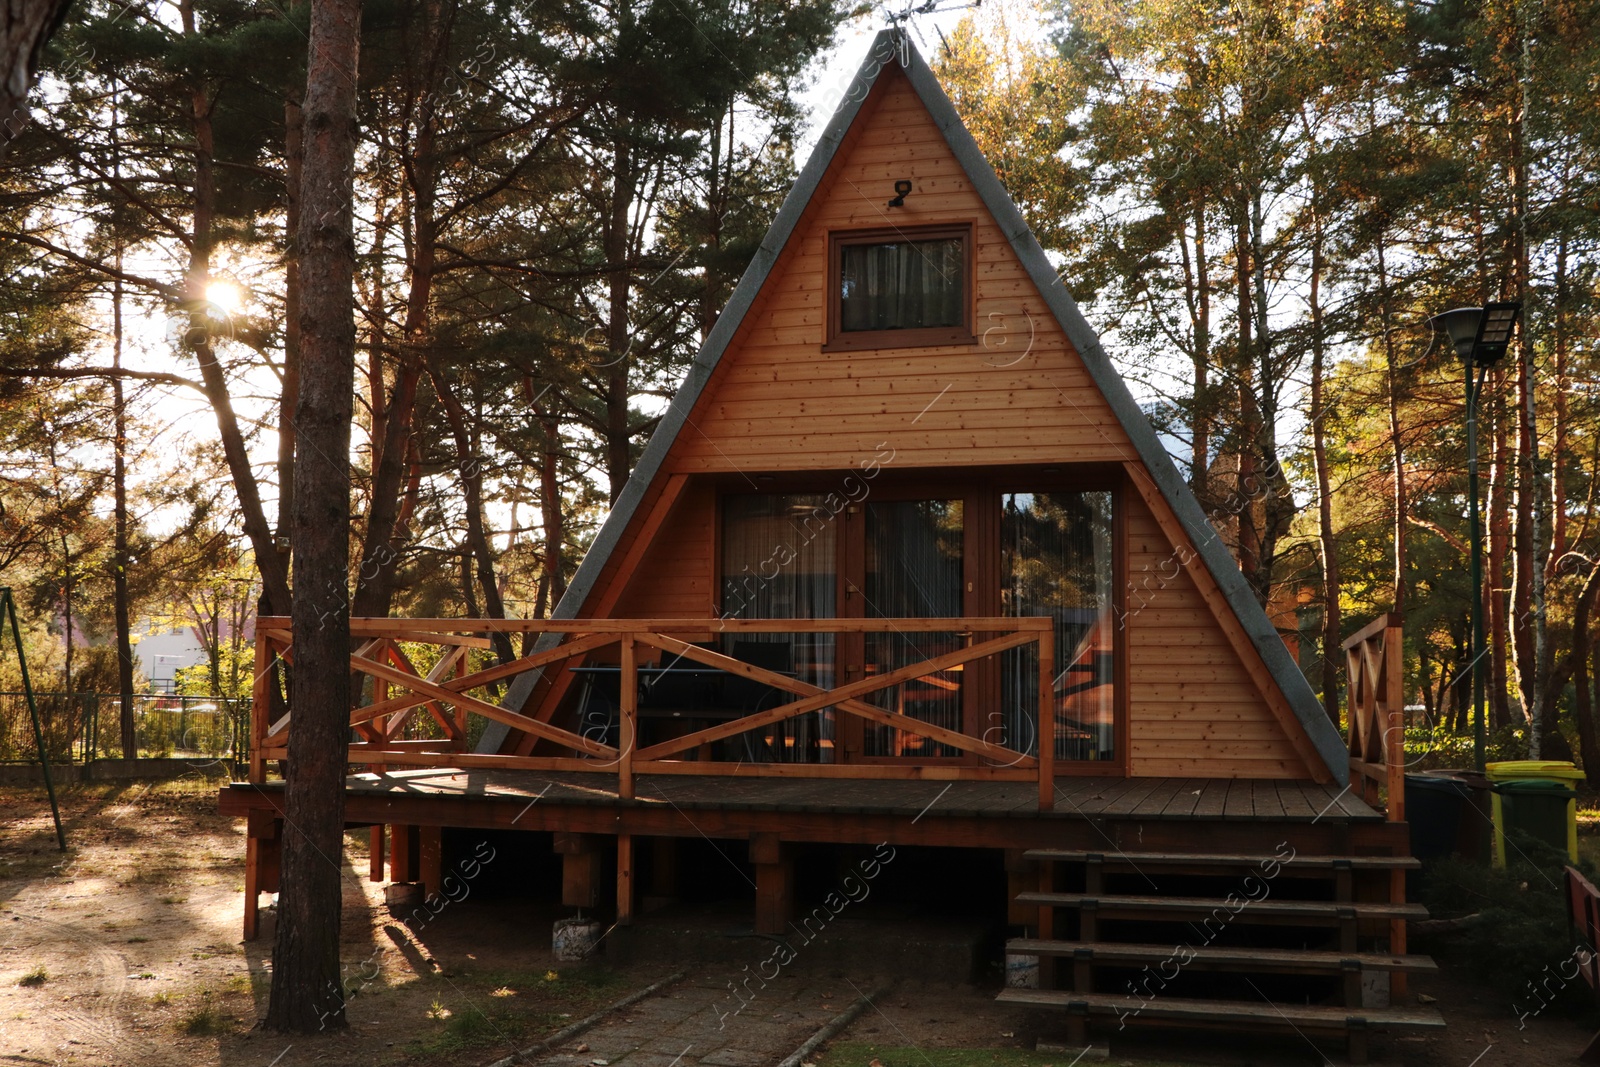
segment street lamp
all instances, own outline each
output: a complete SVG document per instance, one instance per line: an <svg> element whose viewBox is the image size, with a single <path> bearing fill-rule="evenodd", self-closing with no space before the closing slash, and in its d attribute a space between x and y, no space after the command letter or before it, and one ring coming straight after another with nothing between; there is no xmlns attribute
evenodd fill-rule
<svg viewBox="0 0 1600 1067"><path fill-rule="evenodd" d="M1470 513L1470 581L1473 595L1472 676L1474 711L1473 717L1475 766L1481 772L1485 766L1484 676L1482 661L1486 650L1482 586L1482 542L1478 477L1477 404L1487 370L1505 356L1521 307L1519 302L1498 302L1479 307L1463 307L1444 312L1427 320L1436 332L1448 335L1464 365Z"/></svg>

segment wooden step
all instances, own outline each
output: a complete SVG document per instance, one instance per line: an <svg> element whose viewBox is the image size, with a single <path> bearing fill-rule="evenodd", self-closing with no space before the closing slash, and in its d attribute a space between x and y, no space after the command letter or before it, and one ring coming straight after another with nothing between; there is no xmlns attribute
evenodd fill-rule
<svg viewBox="0 0 1600 1067"><path fill-rule="evenodd" d="M1225 948L1210 945L1203 947L1184 946L1185 966L1317 974L1337 974L1350 969L1434 973L1439 968L1430 957L1414 955L1400 956L1382 953L1345 953L1328 950L1292 950L1261 948ZM1113 965L1161 964L1174 959L1177 950L1172 946L1053 940L1033 938L1016 938L1007 941L1006 952L1069 958L1074 960Z"/></svg>
<svg viewBox="0 0 1600 1067"><path fill-rule="evenodd" d="M1164 1020L1280 1028L1285 1027L1311 1032L1345 1034L1352 1029L1415 1030L1441 1030L1447 1025L1437 1010L1420 1008L1372 1008L1198 999L1161 995L1145 1000L1126 995L1007 988L996 999L1002 1003L1057 1008L1081 1015L1140 1018L1146 1020Z"/></svg>
<svg viewBox="0 0 1600 1067"><path fill-rule="evenodd" d="M1354 870L1405 870L1420 869L1420 861L1410 856L1361 856L1297 855L1283 860L1274 855L1148 852L1031 849L1024 852L1027 859L1058 862L1099 862L1132 870L1148 867L1238 868L1243 867L1260 867L1274 862L1286 868L1310 870L1335 870L1344 867Z"/></svg>
<svg viewBox="0 0 1600 1067"><path fill-rule="evenodd" d="M1215 898L1040 892L1023 892L1014 898L1020 903L1096 910L1100 918L1179 918L1204 917L1219 911L1231 921L1298 920L1312 923L1339 922L1347 919L1418 920L1427 918L1427 909L1419 904L1397 904L1377 902L1332 902L1275 900L1269 897L1257 901L1241 898L1242 906L1235 910L1223 899Z"/></svg>

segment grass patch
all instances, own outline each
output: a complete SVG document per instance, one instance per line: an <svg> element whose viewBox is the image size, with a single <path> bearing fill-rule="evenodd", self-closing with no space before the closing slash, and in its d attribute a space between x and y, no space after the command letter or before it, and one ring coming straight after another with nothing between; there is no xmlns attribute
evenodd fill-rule
<svg viewBox="0 0 1600 1067"><path fill-rule="evenodd" d="M233 1028L233 1019L223 1015L214 1005L204 1005L186 1014L177 1025L177 1029L183 1034L196 1037L217 1036L231 1032Z"/></svg>
<svg viewBox="0 0 1600 1067"><path fill-rule="evenodd" d="M43 965L38 965L26 973L17 981L17 985L29 988L36 988L42 986L48 981L49 977L47 970Z"/></svg>
<svg viewBox="0 0 1600 1067"><path fill-rule="evenodd" d="M409 1043L406 1050L413 1055L433 1057L493 1046L517 1043L554 1028L560 1017L552 1013L524 1012L507 1007L493 1006L486 1012L470 1006L457 1013L451 1012L436 1001L428 1016L443 1024L435 1033Z"/></svg>

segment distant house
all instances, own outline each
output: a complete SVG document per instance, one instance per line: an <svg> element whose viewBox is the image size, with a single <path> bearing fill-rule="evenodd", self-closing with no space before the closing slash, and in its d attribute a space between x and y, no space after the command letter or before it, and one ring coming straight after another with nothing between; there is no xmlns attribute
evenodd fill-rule
<svg viewBox="0 0 1600 1067"><path fill-rule="evenodd" d="M170 693L176 688L176 671L208 662L207 650L193 627L181 627L169 631L150 632L147 623L143 632L134 635L134 653L141 671L149 681L151 690L160 693Z"/></svg>

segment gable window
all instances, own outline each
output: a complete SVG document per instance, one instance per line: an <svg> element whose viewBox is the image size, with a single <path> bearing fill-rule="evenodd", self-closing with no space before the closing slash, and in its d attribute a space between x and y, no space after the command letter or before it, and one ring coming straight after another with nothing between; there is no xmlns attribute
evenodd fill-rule
<svg viewBox="0 0 1600 1067"><path fill-rule="evenodd" d="M971 227L962 226L839 232L830 236L830 301L826 350L841 350L974 343L971 327Z"/></svg>

